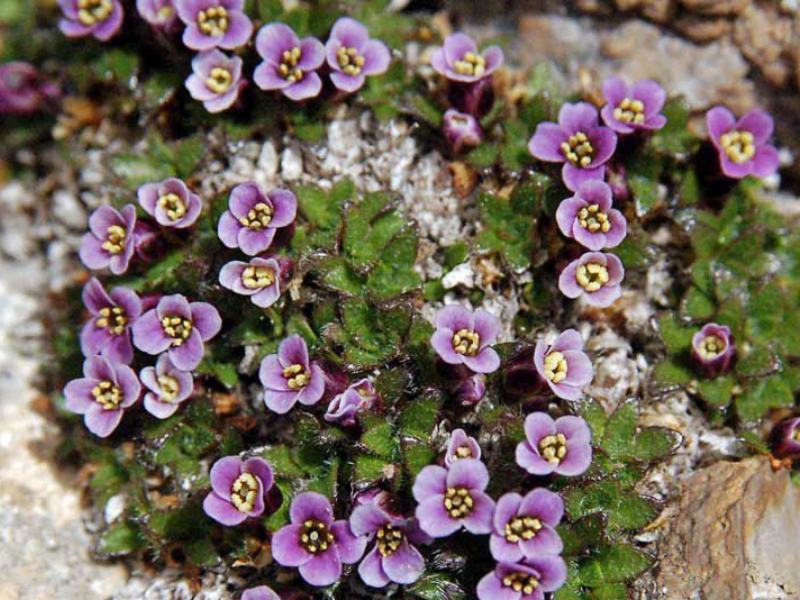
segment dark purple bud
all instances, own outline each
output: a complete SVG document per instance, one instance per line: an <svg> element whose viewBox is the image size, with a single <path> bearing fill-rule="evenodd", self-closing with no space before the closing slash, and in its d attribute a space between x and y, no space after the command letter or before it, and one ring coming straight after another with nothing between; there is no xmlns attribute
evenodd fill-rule
<svg viewBox="0 0 800 600"><path fill-rule="evenodd" d="M450 109L445 112L443 125L445 138L452 151L457 154L479 145L484 140L484 133L479 123L472 115L458 111L454 109Z"/></svg>
<svg viewBox="0 0 800 600"><path fill-rule="evenodd" d="M486 388L486 381L485 376L476 374L457 384L454 389L453 394L459 403L466 406L477 404L484 397Z"/></svg>
<svg viewBox="0 0 800 600"><path fill-rule="evenodd" d="M800 459L800 417L795 417L783 421L777 425L773 432L774 448L774 455L779 458Z"/></svg>

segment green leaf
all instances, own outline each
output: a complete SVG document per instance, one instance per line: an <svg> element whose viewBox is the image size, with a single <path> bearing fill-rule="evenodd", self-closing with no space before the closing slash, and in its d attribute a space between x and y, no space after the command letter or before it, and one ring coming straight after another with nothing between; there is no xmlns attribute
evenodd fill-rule
<svg viewBox="0 0 800 600"><path fill-rule="evenodd" d="M634 197L637 215L641 217L646 216L656 208L660 202L660 198L658 182L650 177L636 174L628 176L628 182Z"/></svg>
<svg viewBox="0 0 800 600"><path fill-rule="evenodd" d="M384 250L390 242L404 227L405 221L398 213L395 208L391 196L384 193L372 193L364 196L362 200L349 206L345 212L344 252L347 259L354 268L359 271L369 270L381 257Z"/></svg>
<svg viewBox="0 0 800 600"><path fill-rule="evenodd" d="M178 176L183 179L188 179L194 172L208 151L208 142L205 136L200 134L185 138L174 143L174 162L175 170Z"/></svg>
<svg viewBox="0 0 800 600"><path fill-rule="evenodd" d="M355 464L355 476L358 481L365 481L372 482L384 479L386 472L386 468L391 465L385 459L378 456L365 454L357 456Z"/></svg>
<svg viewBox="0 0 800 600"><path fill-rule="evenodd" d="M735 404L738 416L745 423L754 423L761 419L770 409L794 406L794 396L790 387L777 374L762 379L750 382L743 393L735 399Z"/></svg>
<svg viewBox="0 0 800 600"><path fill-rule="evenodd" d="M394 437L392 425L385 418L375 415L371 415L364 418L364 433L361 438L362 444L379 457L390 458L394 454L398 447L398 440Z"/></svg>
<svg viewBox="0 0 800 600"><path fill-rule="evenodd" d="M570 490L565 494L565 503L569 512L573 519L578 519L597 513L608 516L608 527L630 530L636 530L651 522L658 514L658 508L652 500L638 495L632 487L624 486L613 480L603 480L583 487Z"/></svg>
<svg viewBox="0 0 800 600"><path fill-rule="evenodd" d="M605 528L604 517L602 513L596 513L559 526L558 531L564 543L563 555L566 557L582 555L586 551L602 544Z"/></svg>
<svg viewBox="0 0 800 600"><path fill-rule="evenodd" d="M481 194L478 199L482 220L482 229L475 238L476 248L481 251L497 252L506 258L514 268L527 268L530 264L530 258L534 248L532 239L533 233L532 220L530 216L519 213L509 202L491 194Z"/></svg>
<svg viewBox="0 0 800 600"><path fill-rule="evenodd" d="M381 261L370 274L366 287L375 299L385 301L410 292L416 289L420 283L420 278L414 267L419 249L419 236L416 226L410 226L401 231L389 244L382 253Z"/></svg>
<svg viewBox="0 0 800 600"><path fill-rule="evenodd" d="M410 481L414 481L421 470L427 466L433 463L437 455L436 451L423 443L414 442L409 440L405 440L402 445L403 449L404 464L407 470Z"/></svg>
<svg viewBox="0 0 800 600"><path fill-rule="evenodd" d="M437 422L441 403L440 399L434 396L430 396L415 400L401 414L399 427L402 435L416 438L425 441L429 440L433 430Z"/></svg>
<svg viewBox="0 0 800 600"><path fill-rule="evenodd" d="M735 379L730 375L727 375L708 380L699 380L696 386L699 394L711 407L717 409L727 407L731 401L733 388L736 384Z"/></svg>
<svg viewBox="0 0 800 600"><path fill-rule="evenodd" d="M628 588L625 584L619 583L600 585L592 590L592 598L595 600L628 600Z"/></svg>
<svg viewBox="0 0 800 600"><path fill-rule="evenodd" d="M685 295L681 304L681 312L687 316L695 320L706 320L712 317L717 309L714 300L695 287L691 287Z"/></svg>
<svg viewBox="0 0 800 600"><path fill-rule="evenodd" d="M471 151L466 155L466 161L479 168L486 168L494 166L498 160L499 149L497 145L486 142L484 142Z"/></svg>
<svg viewBox="0 0 800 600"><path fill-rule="evenodd" d="M673 154L681 154L689 151L697 139L688 131L688 122L690 114L690 106L684 97L677 97L669 100L662 109L662 113L667 119L667 123L664 128L654 134L651 143L654 148L661 152Z"/></svg>
<svg viewBox="0 0 800 600"><path fill-rule="evenodd" d="M656 387L665 388L688 385L692 380L693 376L691 371L684 366L676 362L670 360L666 360L659 363L654 367L652 375L652 381Z"/></svg>
<svg viewBox="0 0 800 600"><path fill-rule="evenodd" d="M342 257L334 256L329 256L317 261L314 270L320 274L320 283L327 288L350 296L357 296L362 293L364 284L362 277L352 269Z"/></svg>
<svg viewBox="0 0 800 600"><path fill-rule="evenodd" d="M125 181L125 185L129 188L134 189L145 183L162 180L176 175L173 167L169 164L157 160L147 154L116 154L110 161L113 172Z"/></svg>
<svg viewBox="0 0 800 600"><path fill-rule="evenodd" d="M100 539L99 550L104 554L111 556L121 556L129 554L146 547L147 541L138 525L131 521L124 521L113 525L106 531Z"/></svg>
<svg viewBox="0 0 800 600"><path fill-rule="evenodd" d="M631 546L622 544L602 549L597 556L586 561L579 569L580 580L583 585L593 588L597 588L608 584L623 583L634 579L641 573L653 565L655 561L653 557Z"/></svg>
<svg viewBox="0 0 800 600"><path fill-rule="evenodd" d="M412 596L426 600L464 600L467 596L464 590L448 575L444 573L433 572L424 574L418 581L407 588L408 593Z"/></svg>
<svg viewBox="0 0 800 600"><path fill-rule="evenodd" d="M426 96L419 94L415 94L411 99L414 114L434 127L437 128L441 127L443 120L443 114L438 106Z"/></svg>

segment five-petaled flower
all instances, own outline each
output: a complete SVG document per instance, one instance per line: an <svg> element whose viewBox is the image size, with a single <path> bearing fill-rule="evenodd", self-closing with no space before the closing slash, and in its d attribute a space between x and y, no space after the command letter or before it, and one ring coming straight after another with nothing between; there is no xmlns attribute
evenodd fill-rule
<svg viewBox="0 0 800 600"><path fill-rule="evenodd" d="M776 148L768 143L774 128L774 122L770 115L760 110L752 110L737 121L732 112L724 107L718 106L709 110L706 116L706 126L712 142L718 151L721 169L725 176L735 179L740 179L750 175L761 178L774 174L779 168L779 157Z"/></svg>
<svg viewBox="0 0 800 600"><path fill-rule="evenodd" d="M137 195L139 203L148 214L154 217L159 224L166 227L186 228L194 224L200 214L202 207L202 203L199 196L191 191L184 182L176 178L170 178L158 183L146 183L139 187Z"/></svg>
<svg viewBox="0 0 800 600"><path fill-rule="evenodd" d="M430 57L431 65L436 71L450 80L461 83L475 83L491 75L503 62L504 57L502 49L498 46L490 46L480 53L473 39L464 33L459 32L447 36L442 47L435 49Z"/></svg>
<svg viewBox="0 0 800 600"><path fill-rule="evenodd" d="M480 446L475 438L468 436L464 430L459 428L452 432L447 445L444 461L446 466L450 467L457 461L467 459L471 459L480 460L482 455Z"/></svg>
<svg viewBox="0 0 800 600"><path fill-rule="evenodd" d="M777 457L781 458L800 459L800 416L783 420L776 428L772 436L774 441L774 452Z"/></svg>
<svg viewBox="0 0 800 600"><path fill-rule="evenodd" d="M241 597L241 600L281 600L277 593L267 586L257 586L257 587L248 589L244 591Z"/></svg>
<svg viewBox="0 0 800 600"><path fill-rule="evenodd" d="M324 416L326 421L340 424L344 426L352 426L356 424L359 413L364 412L379 404L381 400L372 382L365 378L350 385L341 393L337 395L332 399Z"/></svg>
<svg viewBox="0 0 800 600"><path fill-rule="evenodd" d="M246 45L253 33L253 24L244 11L245 0L175 0L175 7L179 17L186 26L183 35L183 41L186 46L194 50L203 51L218 47L225 49L233 49Z"/></svg>
<svg viewBox="0 0 800 600"><path fill-rule="evenodd" d="M566 476L578 476L589 468L592 458L591 433L586 421L580 417L564 416L554 421L550 416L542 412L529 414L524 423L526 439L516 447L516 463L531 474L540 476L554 473Z"/></svg>
<svg viewBox="0 0 800 600"><path fill-rule="evenodd" d="M320 587L331 585L341 577L344 564L355 564L363 557L368 539L364 535L358 536L354 534L347 520L334 520L332 505L327 498L315 492L304 492L295 497L290 508L291 524L284 527L274 534L272 540L272 551L275 562L286 567L299 567L300 574L307 583Z"/></svg>
<svg viewBox="0 0 800 600"><path fill-rule="evenodd" d="M132 204L128 204L119 211L107 205L100 206L92 214L89 219L89 231L82 237L79 255L84 265L88 268L94 270L109 268L113 274L118 275L125 273L136 248L135 232L136 228L136 209Z"/></svg>
<svg viewBox="0 0 800 600"><path fill-rule="evenodd" d="M490 540L490 549L495 560L506 563L516 563L526 558L533 558L544 555L560 554L563 549L563 543L555 528L560 522L564 512L564 503L559 495L544 488L536 488L523 497L516 493L505 494L497 502L493 520L493 529Z"/></svg>
<svg viewBox="0 0 800 600"><path fill-rule="evenodd" d="M259 376L260 380L265 389L264 397L267 408L279 414L285 414L298 402L308 406L313 405L320 401L325 392L326 386L325 373L317 361L310 361L306 343L301 336L296 334L286 338L280 343L277 354L266 356L260 365Z"/></svg>
<svg viewBox="0 0 800 600"><path fill-rule="evenodd" d="M193 72L186 80L185 85L192 98L203 103L206 110L211 113L221 112L233 106L246 84L242 77L242 59L237 56L229 56L215 48L198 54L192 61Z"/></svg>
<svg viewBox="0 0 800 600"><path fill-rule="evenodd" d="M566 103L561 107L557 123L547 122L539 124L528 146L530 153L536 158L544 162L564 163L562 175L566 187L573 191L577 191L585 181L604 179L606 169L605 165L615 152L617 143L617 136L613 129L599 125L599 114L597 108L587 102Z"/></svg>
<svg viewBox="0 0 800 600"><path fill-rule="evenodd" d="M730 327L713 323L708 323L692 336L692 355L705 372L710 375L717 375L728 371L736 354L736 349Z"/></svg>
<svg viewBox="0 0 800 600"><path fill-rule="evenodd" d="M172 30L178 23L178 16L175 7L175 0L137 0L136 4L138 12L143 19L154 28L162 30Z"/></svg>
<svg viewBox="0 0 800 600"><path fill-rule="evenodd" d="M139 398L141 389L140 383L134 371L126 365L112 362L101 356L92 356L85 361L83 367L84 377L69 382L65 387L66 407L73 412L84 415L84 422L89 431L100 437L107 437L117 428L124 414L124 410L136 403Z"/></svg>
<svg viewBox="0 0 800 600"><path fill-rule="evenodd" d="M219 280L222 286L240 295L249 296L253 304L262 308L266 308L273 305L280 298L283 269L276 257L259 258L255 257L248 262L232 261L224 265L219 274Z"/></svg>
<svg viewBox="0 0 800 600"><path fill-rule="evenodd" d="M204 352L204 344L219 333L222 323L219 313L213 305L203 302L188 302L184 295L177 294L162 297L156 307L144 313L133 326L133 336L135 347L153 356L166 351L175 367L184 371L191 371L201 362Z"/></svg>
<svg viewBox="0 0 800 600"><path fill-rule="evenodd" d="M631 134L638 130L652 131L661 129L666 125L667 119L661 112L666 99L666 94L663 88L656 82L652 80L640 80L629 87L620 77L610 77L603 82L603 93L608 103L601 109L601 114L606 125L621 135Z"/></svg>
<svg viewBox="0 0 800 600"><path fill-rule="evenodd" d="M451 365L464 365L471 370L478 373L492 373L500 367L500 358L496 351L489 346L494 343L499 331L499 324L497 318L487 311L479 308L474 313L461 305L449 305L439 310L435 317L436 330L430 339L433 348L444 362Z"/></svg>
<svg viewBox="0 0 800 600"><path fill-rule="evenodd" d="M477 119L472 115L450 108L445 113L443 119L443 129L445 140L455 154L459 154L462 150L472 148L479 145L484 140L484 133Z"/></svg>
<svg viewBox="0 0 800 600"><path fill-rule="evenodd" d="M539 376L550 388L557 397L572 401L579 400L582 396L582 389L592 381L593 375L593 369L591 361L583 350L583 340L579 332L573 329L564 331L556 337L552 344L547 344L543 339L537 342L534 353L534 365Z"/></svg>
<svg viewBox="0 0 800 600"><path fill-rule="evenodd" d="M62 33L69 37L80 37L90 35L101 41L107 41L120 30L124 17L124 11L120 0L57 0L64 17L59 21L58 26Z"/></svg>
<svg viewBox="0 0 800 600"><path fill-rule="evenodd" d="M379 40L370 39L368 31L361 23L350 17L342 17L335 22L326 45L327 62L332 71L330 75L331 80L337 89L350 93L355 92L363 86L366 76L383 74L387 70L391 61L391 54L387 46Z"/></svg>
<svg viewBox="0 0 800 600"><path fill-rule="evenodd" d="M91 278L83 289L82 296L84 305L92 315L83 327L80 339L82 352L86 357L101 354L114 363L130 364L134 355L130 330L132 326L142 313L142 303L135 292L125 287L116 287L109 294L96 278Z"/></svg>
<svg viewBox="0 0 800 600"><path fill-rule="evenodd" d="M556 219L560 230L567 237L572 238L590 250L595 251L618 246L627 235L627 221L622 213L612 207L612 188L603 181L587 181L580 187L573 197L562 200L556 212Z"/></svg>
<svg viewBox="0 0 800 600"><path fill-rule="evenodd" d="M292 100L299 101L315 97L321 92L322 80L316 72L325 62L325 48L319 40L313 37L306 37L301 40L289 26L282 23L273 23L263 27L259 32L256 39L256 48L263 61L256 67L253 78L258 87L266 91L278 90Z"/></svg>
<svg viewBox="0 0 800 600"><path fill-rule="evenodd" d="M418 504L416 515L422 531L435 538L441 538L449 536L463 528L476 535L487 534L491 531L494 502L485 492L489 479L489 474L485 465L477 459L463 459L457 461L448 469L433 465L425 467L418 475L413 486L413 494Z"/></svg>
<svg viewBox="0 0 800 600"><path fill-rule="evenodd" d="M159 356L155 367L146 367L140 371L140 381L148 390L144 396L144 408L151 414L160 419L165 419L171 416L177 411L179 404L189 398L193 391L194 381L191 373L177 369L170 358L166 353Z"/></svg>
<svg viewBox="0 0 800 600"><path fill-rule="evenodd" d="M228 456L217 460L211 468L210 479L212 490L204 499L203 506L205 513L210 517L225 526L237 526L247 519L261 516L265 512L267 496L274 483L273 471L268 462L256 456L243 461L236 456Z"/></svg>
<svg viewBox="0 0 800 600"><path fill-rule="evenodd" d="M247 255L254 256L268 249L272 244L278 229L291 225L295 219L297 208L297 200L292 192L282 189L276 189L265 195L255 182L248 182L236 186L232 191L229 201L229 210L224 212L219 221L218 234L221 241L229 248L239 248Z"/></svg>
<svg viewBox="0 0 800 600"><path fill-rule="evenodd" d="M567 297L573 299L584 296L588 304L601 308L607 307L614 303L622 294L621 283L624 278L625 270L619 258L615 254L596 252L587 252L577 259L571 262L561 273L558 284L560 291Z"/></svg>
<svg viewBox="0 0 800 600"><path fill-rule="evenodd" d="M528 559L516 564L502 562L497 565L494 571L483 578L479 583L477 589L478 600L544 600L545 593L553 592L561 588L567 580L567 567L565 562L560 556L546 555Z"/></svg>

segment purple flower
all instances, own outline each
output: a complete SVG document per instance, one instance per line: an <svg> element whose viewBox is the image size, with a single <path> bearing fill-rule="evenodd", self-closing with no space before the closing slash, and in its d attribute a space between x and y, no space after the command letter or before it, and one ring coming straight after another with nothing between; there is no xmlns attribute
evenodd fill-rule
<svg viewBox="0 0 800 600"><path fill-rule="evenodd" d="M186 26L183 35L183 41L186 46L194 50L203 51L218 47L225 49L234 49L244 45L249 41L253 31L253 24L244 11L244 0L175 0L175 7L179 17Z"/></svg>
<svg viewBox="0 0 800 600"><path fill-rule="evenodd" d="M84 265L88 268L94 270L109 268L114 275L119 275L126 272L136 248L134 233L136 228L136 209L132 204L128 204L118 211L111 207L106 205L98 207L89 218L89 225L90 231L83 236L79 254Z"/></svg>
<svg viewBox="0 0 800 600"><path fill-rule="evenodd" d="M493 572L484 577L479 583L477 589L478 600L544 600L545 593L555 591L561 588L567 580L567 565L560 556L549 555L526 559L518 564L506 563L499 563Z"/></svg>
<svg viewBox="0 0 800 600"><path fill-rule="evenodd" d="M786 419L777 426L773 434L773 438L775 441L775 455L780 458L800 459L800 416L794 418Z"/></svg>
<svg viewBox="0 0 800 600"><path fill-rule="evenodd" d="M564 163L562 174L565 185L572 191L577 191L584 182L592 180L603 180L605 175L605 165L615 152L617 143L617 134L607 127L600 126L597 108L587 102L580 103L565 103L560 109L558 123L547 122L539 124L534 135L529 142L529 150L534 157L544 162Z"/></svg>
<svg viewBox="0 0 800 600"><path fill-rule="evenodd" d="M153 27L162 30L169 30L179 23L174 0L137 0L137 10L142 18Z"/></svg>
<svg viewBox="0 0 800 600"><path fill-rule="evenodd" d="M69 382L65 387L66 407L73 412L83 414L86 427L94 434L103 438L109 436L119 425L125 409L130 407L138 400L141 389L140 383L134 371L126 365L112 362L102 356L92 356L85 361L83 367L84 377Z"/></svg>
<svg viewBox="0 0 800 600"><path fill-rule="evenodd" d="M414 519L404 519L392 516L374 503L368 503L356 507L350 518L351 531L357 536L365 536L369 542L376 540L374 547L366 555L358 567L359 574L364 583L373 588L383 588L393 582L402 585L406 585L416 582L424 570L425 560L414 545L431 543L431 538L423 533Z"/></svg>
<svg viewBox="0 0 800 600"><path fill-rule="evenodd" d="M243 591L241 598L241 600L281 600L277 593L267 586L260 586Z"/></svg>
<svg viewBox="0 0 800 600"><path fill-rule="evenodd" d="M183 295L177 294L162 297L155 308L148 311L137 320L133 327L134 344L141 350L152 355L168 352L172 363L178 370L191 371L201 362L204 352L204 343L217 335L221 328L222 322L217 309L210 304L202 302L189 303Z"/></svg>
<svg viewBox="0 0 800 600"><path fill-rule="evenodd" d="M709 375L717 375L728 371L736 354L736 348L729 327L711 323L707 323L692 337L692 356Z"/></svg>
<svg viewBox="0 0 800 600"><path fill-rule="evenodd" d="M484 140L484 133L479 123L475 117L469 114L450 108L444 113L444 122L443 126L445 139L452 150L456 155L466 148L472 148L479 145Z"/></svg>
<svg viewBox="0 0 800 600"><path fill-rule="evenodd" d="M542 412L529 414L525 422L526 441L521 442L516 448L516 462L529 473L540 476L555 473L566 476L580 475L588 469L592 459L591 432L585 420L579 417L565 416L554 421L550 416Z"/></svg>
<svg viewBox="0 0 800 600"><path fill-rule="evenodd" d="M489 483L489 472L483 463L475 459L463 459L457 461L448 469L438 466L427 466L418 474L413 487L413 495L419 504L416 510L416 516L419 521L422 531L435 538L447 537L463 528L476 535L487 534L491 531L494 502L484 491Z"/></svg>
<svg viewBox="0 0 800 600"><path fill-rule="evenodd" d="M354 19L347 17L342 17L335 22L326 45L327 62L332 71L330 77L337 89L350 93L355 92L363 86L366 75L378 75L386 72L391 61L391 54L387 46L383 42L370 38L367 30L364 25Z"/></svg>
<svg viewBox="0 0 800 600"><path fill-rule="evenodd" d="M235 456L227 456L216 461L211 469L210 478L212 490L206 497L203 503L204 512L210 517L225 526L237 526L247 519L261 516L265 511L267 495L274 484L273 470L267 461L256 456L243 461Z"/></svg>
<svg viewBox="0 0 800 600"><path fill-rule="evenodd" d="M774 124L772 117L764 111L752 110L737 121L733 113L724 107L718 106L709 110L706 116L706 126L712 142L718 151L721 169L726 176L735 179L740 179L750 175L761 178L774 174L779 168L779 160L778 153L775 147L767 143L772 135Z"/></svg>
<svg viewBox="0 0 800 600"><path fill-rule="evenodd" d="M113 289L109 295L97 278L91 278L82 291L83 303L92 316L83 326L80 339L82 352L87 357L98 354L102 354L113 363L130 364L134 355L130 331L132 325L142 313L142 304L137 294L128 288L120 287Z"/></svg>
<svg viewBox="0 0 800 600"><path fill-rule="evenodd" d="M149 391L144 394L144 407L151 414L160 419L165 419L173 415L177 410L179 404L189 398L193 391L194 381L191 373L177 369L171 360L168 354L161 354L158 359L155 367L147 367L141 370L140 375L141 382Z"/></svg>
<svg viewBox="0 0 800 600"><path fill-rule="evenodd" d="M253 304L262 308L270 307L280 298L281 290L282 268L276 258L268 257L266 258L253 258L248 262L232 261L223 266L219 275L219 280L223 287L241 295L249 296Z"/></svg>
<svg viewBox="0 0 800 600"><path fill-rule="evenodd" d="M601 114L606 125L621 135L627 135L639 130L653 131L663 128L667 122L666 116L660 114L666 99L666 94L663 88L656 82L652 80L641 80L629 87L620 77L613 77L605 80L603 84L603 93L608 103L602 109Z"/></svg>
<svg viewBox="0 0 800 600"><path fill-rule="evenodd" d="M315 361L310 361L307 346L303 338L295 334L285 339L280 343L277 354L266 356L260 365L259 378L265 389L264 397L267 408L279 414L285 414L298 402L306 406L314 405L321 400L325 392L325 374L321 366Z"/></svg>
<svg viewBox="0 0 800 600"><path fill-rule="evenodd" d="M457 383L453 392L455 399L461 404L467 406L477 404L484 397L486 388L486 377L483 375L476 374Z"/></svg>
<svg viewBox="0 0 800 600"><path fill-rule="evenodd" d="M467 459L471 459L480 460L482 454L481 449L476 439L467 435L465 431L459 428L453 431L448 442L444 460L447 467L451 467L457 461Z"/></svg>
<svg viewBox="0 0 800 600"><path fill-rule="evenodd" d="M256 183L248 182L236 186L231 193L228 210L221 216L218 227L219 239L229 248L240 248L246 255L253 256L268 249L273 242L277 229L291 225L295 219L297 208L296 196L291 192L283 189L275 189L265 196Z"/></svg>
<svg viewBox="0 0 800 600"><path fill-rule="evenodd" d="M356 564L366 551L367 537L354 535L349 523L345 520L334 521L332 508L328 499L316 492L304 492L295 497L290 508L291 525L287 525L274 534L272 540L272 551L275 561L282 566L291 567L299 567L300 574L307 583L321 587L333 584L342 576L342 564Z"/></svg>
<svg viewBox="0 0 800 600"><path fill-rule="evenodd" d="M516 493L507 493L498 500L493 520L493 530L490 540L490 549L495 560L506 563L516 563L526 558L534 558L538 556L558 554L563 550L563 543L555 528L560 522L564 512L564 503L559 495L544 488L536 488L523 497Z"/></svg>
<svg viewBox="0 0 800 600"><path fill-rule="evenodd" d="M579 189L573 197L563 200L556 211L556 219L561 232L567 237L572 238L590 250L595 251L618 246L627 235L627 223L623 214L612 207L612 188L602 181L586 181Z"/></svg>
<svg viewBox="0 0 800 600"><path fill-rule="evenodd" d="M316 72L325 61L325 48L318 39L311 37L300 39L289 26L281 23L274 23L261 28L256 39L256 48L263 61L256 67L253 78L258 87L266 91L279 90L291 100L298 101L315 97L321 92L322 80Z"/></svg>
<svg viewBox="0 0 800 600"><path fill-rule="evenodd" d="M559 288L566 297L574 299L583 295L590 305L602 308L610 306L621 296L621 283L624 278L625 270L619 258L611 253L588 252L569 264L562 272L559 278Z"/></svg>
<svg viewBox="0 0 800 600"><path fill-rule="evenodd" d="M434 69L449 80L464 83L474 83L491 75L503 62L504 57L502 49L497 46L490 46L480 53L474 40L466 34L460 32L447 36L442 47L435 49L431 56L431 64Z"/></svg>
<svg viewBox="0 0 800 600"><path fill-rule="evenodd" d="M107 41L117 33L121 27L124 17L123 7L119 0L57 0L64 15L58 25L62 33L69 37L80 37L90 35L101 41Z"/></svg>
<svg viewBox="0 0 800 600"><path fill-rule="evenodd" d="M198 54L192 61L193 72L186 80L185 85L192 98L203 103L207 111L211 113L217 113L227 110L237 101L241 90L245 87L246 83L242 78L242 59L237 56L229 56L215 48Z"/></svg>
<svg viewBox="0 0 800 600"><path fill-rule="evenodd" d="M166 227L183 228L190 227L197 219L203 207L199 196L191 191L182 180L170 178L160 183L147 183L138 188L138 202L147 213L155 218L159 224Z"/></svg>
<svg viewBox="0 0 800 600"><path fill-rule="evenodd" d="M36 112L48 102L60 96L60 90L58 86L43 80L38 71L33 65L20 61L11 61L0 66L0 114L13 114L24 115Z"/></svg>
<svg viewBox="0 0 800 600"><path fill-rule="evenodd" d="M327 422L339 423L344 426L352 426L356 424L358 414L380 404L381 400L371 381L367 379L361 379L333 398L324 417Z"/></svg>
<svg viewBox="0 0 800 600"><path fill-rule="evenodd" d="M499 324L496 317L481 308L473 313L460 305L450 305L438 310L435 317L436 330L431 339L432 346L442 360L451 365L462 364L476 373L490 373L496 371L500 365L499 354L490 346L495 340L499 331Z"/></svg>
<svg viewBox="0 0 800 600"><path fill-rule="evenodd" d="M593 375L593 369L591 361L583 350L583 340L579 332L573 329L568 329L558 335L551 345L542 340L537 341L534 353L534 366L541 379L548 384L555 395L566 400L576 401L582 397L582 389L592 381Z"/></svg>

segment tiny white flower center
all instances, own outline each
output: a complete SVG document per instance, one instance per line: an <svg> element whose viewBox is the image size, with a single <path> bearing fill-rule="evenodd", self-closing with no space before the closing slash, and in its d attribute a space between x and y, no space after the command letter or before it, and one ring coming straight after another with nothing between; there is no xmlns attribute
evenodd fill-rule
<svg viewBox="0 0 800 600"><path fill-rule="evenodd" d="M353 76L357 76L361 74L363 66L365 62L365 58L359 54L357 49L352 47L348 48L343 46L337 50L337 61L343 72L348 75Z"/></svg>
<svg viewBox="0 0 800 600"><path fill-rule="evenodd" d="M231 87L233 83L233 75L227 68L221 67L212 68L206 81L206 87L217 94L222 94L228 91Z"/></svg>
<svg viewBox="0 0 800 600"><path fill-rule="evenodd" d="M620 121L627 124L633 123L639 125L643 124L645 120L645 104L640 100L631 99L626 97L613 112L615 118Z"/></svg>
<svg viewBox="0 0 800 600"><path fill-rule="evenodd" d="M389 557L400 547L404 539L404 535L401 529L394 528L391 524L386 524L380 529L378 531L376 535L377 539L377 546L380 553L383 557Z"/></svg>
<svg viewBox="0 0 800 600"><path fill-rule="evenodd" d="M286 367L283 371L283 375L287 382L287 386L292 390L299 390L305 388L310 382L310 375L306 369L300 364L296 364Z"/></svg>
<svg viewBox="0 0 800 600"><path fill-rule="evenodd" d="M95 321L97 327L106 329L113 335L122 335L125 331L127 327L128 321L125 309L117 306L118 307L104 307L99 312L99 316Z"/></svg>
<svg viewBox="0 0 800 600"><path fill-rule="evenodd" d="M125 248L127 237L127 231L124 227L117 225L112 225L107 229L106 240L101 246L106 251L114 255L122 253Z"/></svg>
<svg viewBox="0 0 800 600"><path fill-rule="evenodd" d="M242 272L241 281L245 288L250 289L262 289L270 286L274 283L276 278L274 269L269 267L255 266L249 266Z"/></svg>
<svg viewBox="0 0 800 600"><path fill-rule="evenodd" d="M301 546L313 555L325 553L334 541L334 535L330 532L325 524L319 521L309 519L303 523L299 539Z"/></svg>
<svg viewBox="0 0 800 600"><path fill-rule="evenodd" d="M482 55L467 51L463 56L461 60L454 62L454 68L455 72L461 75L464 75L480 77L486 72L486 61Z"/></svg>
<svg viewBox="0 0 800 600"><path fill-rule="evenodd" d="M580 266L576 269L575 277L578 284L588 292L595 292L602 288L609 280L609 274L606 266L599 263L588 263Z"/></svg>
<svg viewBox="0 0 800 600"><path fill-rule="evenodd" d="M92 26L107 20L113 11L113 5L112 0L78 0L78 19L80 23L86 26Z"/></svg>
<svg viewBox="0 0 800 600"><path fill-rule="evenodd" d="M189 320L183 318L179 316L168 316L161 319L161 324L165 333L172 339L172 346L177 347L181 346L189 337L193 329L193 323Z"/></svg>
<svg viewBox="0 0 800 600"><path fill-rule="evenodd" d="M227 8L221 6L217 7L210 7L197 13L197 21L200 31L206 35L213 37L221 35L227 32L229 25L229 17Z"/></svg>
<svg viewBox="0 0 800 600"><path fill-rule="evenodd" d="M448 488L445 495L444 506L450 516L455 519L463 518L469 515L472 511L474 507L474 502L468 489L464 488Z"/></svg>
<svg viewBox="0 0 800 600"><path fill-rule="evenodd" d="M455 333L452 339L452 345L454 350L459 354L467 356L475 356L479 350L480 342L480 335L476 332L465 329L462 329Z"/></svg>
<svg viewBox="0 0 800 600"><path fill-rule="evenodd" d="M514 544L523 541L528 541L534 538L543 526L539 519L527 516L522 517L516 516L505 525L505 539L510 543Z"/></svg>
<svg viewBox="0 0 800 600"><path fill-rule="evenodd" d="M159 205L164 209L168 217L173 221L176 221L186 215L186 206L183 200L177 194L169 193L160 197L158 200Z"/></svg>
<svg viewBox="0 0 800 600"><path fill-rule="evenodd" d="M586 168L590 166L595 151L587 135L582 132L578 132L570 137L568 141L561 144L561 148L562 152L568 161L572 164L579 167Z"/></svg>
<svg viewBox="0 0 800 600"><path fill-rule="evenodd" d="M249 473L242 473L233 483L231 489L231 502L237 510L243 513L249 512L253 510L257 498L260 491L258 479L253 475Z"/></svg>
<svg viewBox="0 0 800 600"><path fill-rule="evenodd" d="M273 208L267 204L262 202L259 202L250 210L246 216L239 219L240 224L253 230L262 230L270 225L274 212Z"/></svg>
<svg viewBox="0 0 800 600"><path fill-rule="evenodd" d="M568 364L563 354L557 351L551 351L544 357L544 365L545 377L550 381L557 384L564 380L567 376L568 372Z"/></svg>
<svg viewBox="0 0 800 600"><path fill-rule="evenodd" d="M593 204L581 209L578 213L578 220L580 225L585 229L592 233L600 232L607 233L610 229L610 223L607 214L599 210L599 205Z"/></svg>
<svg viewBox="0 0 800 600"><path fill-rule="evenodd" d="M528 573L521 572L517 572L505 576L502 580L504 586L512 589L516 592L527 596L533 594L535 590L539 587L539 580L534 576Z"/></svg>
<svg viewBox="0 0 800 600"><path fill-rule="evenodd" d="M704 338L697 349L698 354L705 359L713 359L720 355L726 350L727 346L726 341L716 335L709 335Z"/></svg>
<svg viewBox="0 0 800 600"><path fill-rule="evenodd" d="M544 459L553 464L559 464L567 454L567 442L566 438L563 434L559 433L558 434L546 436L539 443L540 454Z"/></svg>
<svg viewBox="0 0 800 600"><path fill-rule="evenodd" d="M734 130L724 134L720 138L720 142L727 157L733 162L739 164L749 161L755 156L756 151L754 138L753 134L747 131L741 132Z"/></svg>
<svg viewBox="0 0 800 600"><path fill-rule="evenodd" d="M104 410L115 410L123 400L123 395L121 389L110 381L100 381L92 390L92 394L94 401L101 405Z"/></svg>
<svg viewBox="0 0 800 600"><path fill-rule="evenodd" d="M160 389L160 400L164 402L170 403L174 402L177 397L180 390L180 386L178 380L172 376L164 374L157 377L157 379Z"/></svg>
<svg viewBox="0 0 800 600"><path fill-rule="evenodd" d="M300 47L294 47L289 50L284 51L281 58L281 63L278 68L278 72L284 79L290 83L295 83L302 80L304 76L303 71L297 66L302 57L302 51Z"/></svg>

